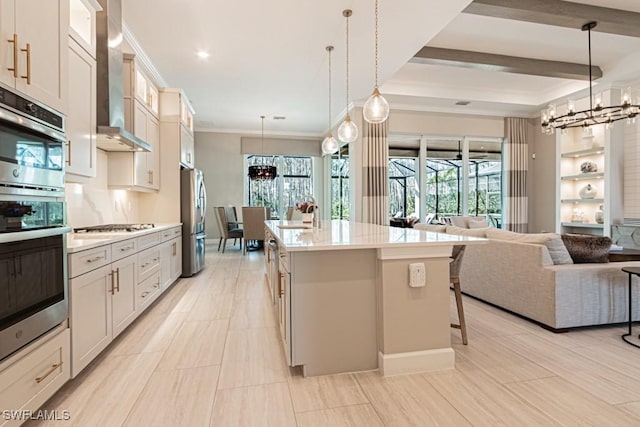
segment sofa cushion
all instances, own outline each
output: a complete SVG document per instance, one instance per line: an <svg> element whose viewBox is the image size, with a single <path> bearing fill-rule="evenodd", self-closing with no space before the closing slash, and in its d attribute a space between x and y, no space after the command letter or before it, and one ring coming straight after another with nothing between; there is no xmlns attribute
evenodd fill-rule
<svg viewBox="0 0 640 427"><path fill-rule="evenodd" d="M463 228L451 225L446 227L446 234L450 234L475 237L482 237L482 238L486 237L486 231L490 228L482 229L471 229Z"/></svg>
<svg viewBox="0 0 640 427"><path fill-rule="evenodd" d="M476 221L485 220L485 217L481 216L473 216L469 217L459 216L451 216L450 219L452 225L455 226L462 228L472 228L470 227L469 226L469 221ZM487 224L485 227L489 226Z"/></svg>
<svg viewBox="0 0 640 427"><path fill-rule="evenodd" d="M488 222L485 220L469 220L467 224L469 229L479 229L488 228L489 226Z"/></svg>
<svg viewBox="0 0 640 427"><path fill-rule="evenodd" d="M545 244L547 248L554 265L573 264L573 261L560 235L556 235L548 240Z"/></svg>
<svg viewBox="0 0 640 427"><path fill-rule="evenodd" d="M511 241L534 244L545 245L547 241L558 235L554 233L519 233L500 229L490 228L486 230L486 238L507 241Z"/></svg>
<svg viewBox="0 0 640 427"><path fill-rule="evenodd" d="M414 230L415 229L422 230L433 232L438 232L445 233L445 231L447 227L446 225L428 224L422 223L418 223L413 225Z"/></svg>
<svg viewBox="0 0 640 427"><path fill-rule="evenodd" d="M609 237L601 236L580 235L570 234L563 234L561 237L574 263L607 263L609 252L612 242Z"/></svg>

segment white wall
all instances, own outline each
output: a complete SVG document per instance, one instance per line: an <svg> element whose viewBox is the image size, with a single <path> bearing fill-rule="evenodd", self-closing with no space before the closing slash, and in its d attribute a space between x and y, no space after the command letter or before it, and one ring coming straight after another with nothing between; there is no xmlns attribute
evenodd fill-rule
<svg viewBox="0 0 640 427"><path fill-rule="evenodd" d="M421 135L456 136L499 137L504 137L504 117L425 112L392 110L389 119L389 133L394 134L403 133Z"/></svg>
<svg viewBox="0 0 640 427"><path fill-rule="evenodd" d="M68 224L72 227L80 227L113 223L135 223L140 222L139 215L139 193L125 190L111 190L107 187L108 179L107 165L108 159L107 153L101 150L97 150L97 176L81 184L75 183L66 183L65 197L67 205Z"/></svg>
<svg viewBox="0 0 640 427"><path fill-rule="evenodd" d="M529 225L528 229L529 233L542 232L555 232L555 219L557 207L556 190L556 136L543 134L540 125L540 119L529 119L529 127L527 135L529 142L529 171L528 175L529 203Z"/></svg>

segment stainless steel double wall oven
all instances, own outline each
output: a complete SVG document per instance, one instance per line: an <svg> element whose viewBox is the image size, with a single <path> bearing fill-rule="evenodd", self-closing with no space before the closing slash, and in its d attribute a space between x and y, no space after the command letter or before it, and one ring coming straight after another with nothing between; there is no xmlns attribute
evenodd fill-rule
<svg viewBox="0 0 640 427"><path fill-rule="evenodd" d="M56 326L68 318L66 255L66 218L64 202L64 117L51 109L16 94L0 86L0 359L3 359Z"/></svg>

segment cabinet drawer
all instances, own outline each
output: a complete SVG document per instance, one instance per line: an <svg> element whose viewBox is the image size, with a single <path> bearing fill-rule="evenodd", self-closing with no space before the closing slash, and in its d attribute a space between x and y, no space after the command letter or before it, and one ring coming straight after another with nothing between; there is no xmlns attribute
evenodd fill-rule
<svg viewBox="0 0 640 427"><path fill-rule="evenodd" d="M278 250L279 260L279 265L280 265L288 272L290 271L289 266L289 256L283 246L279 246L279 252Z"/></svg>
<svg viewBox="0 0 640 427"><path fill-rule="evenodd" d="M106 245L94 249L73 253L69 255L69 277L72 278L108 264L111 262L111 245Z"/></svg>
<svg viewBox="0 0 640 427"><path fill-rule="evenodd" d="M162 236L162 242L164 242L172 239L180 235L181 235L181 227L175 227L168 229L161 232Z"/></svg>
<svg viewBox="0 0 640 427"><path fill-rule="evenodd" d="M156 270L160 270L160 248L161 247L158 246L142 251L138 254L138 283L139 283L145 280Z"/></svg>
<svg viewBox="0 0 640 427"><path fill-rule="evenodd" d="M136 310L143 308L156 298L159 294L161 285L161 272L158 270L146 279L138 284L136 288Z"/></svg>
<svg viewBox="0 0 640 427"><path fill-rule="evenodd" d="M111 249L112 257L112 261L116 261L123 258L136 253L138 249L138 243L137 239L131 239L123 241L112 244Z"/></svg>
<svg viewBox="0 0 640 427"><path fill-rule="evenodd" d="M160 243L161 241L162 235L161 231L153 233L138 237L138 249L141 250L151 247Z"/></svg>
<svg viewBox="0 0 640 427"><path fill-rule="evenodd" d="M69 328L64 330L4 370L0 374L0 402L2 402L2 408L14 411L21 410L30 410L34 412L58 390L70 377L70 366L69 351L70 347ZM22 423L16 420L8 421L0 419L0 426L18 425Z"/></svg>

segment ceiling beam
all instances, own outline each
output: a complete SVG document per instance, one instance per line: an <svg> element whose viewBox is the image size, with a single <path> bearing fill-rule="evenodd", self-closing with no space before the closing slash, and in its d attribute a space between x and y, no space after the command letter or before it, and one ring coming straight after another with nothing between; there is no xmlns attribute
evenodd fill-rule
<svg viewBox="0 0 640 427"><path fill-rule="evenodd" d="M408 62L435 65L442 65L485 70L559 78L578 80L589 80L589 65L527 58L477 52L431 47L425 46ZM593 80L602 77L602 70L597 66L592 66Z"/></svg>
<svg viewBox="0 0 640 427"><path fill-rule="evenodd" d="M462 12L466 13L535 23L579 29L586 23L590 21L597 21L598 25L592 31L635 37L640 37L640 13L559 0L475 0Z"/></svg>

